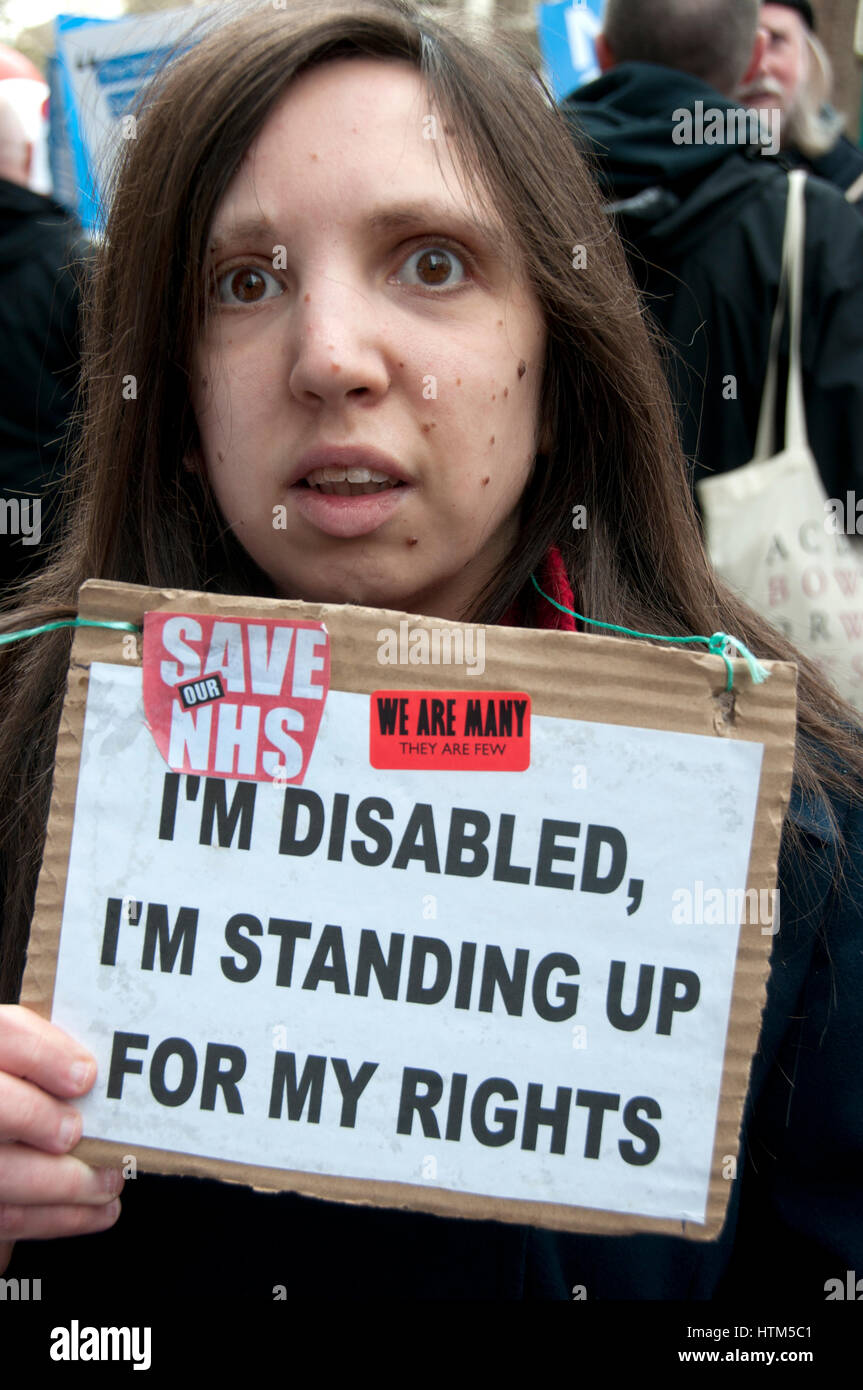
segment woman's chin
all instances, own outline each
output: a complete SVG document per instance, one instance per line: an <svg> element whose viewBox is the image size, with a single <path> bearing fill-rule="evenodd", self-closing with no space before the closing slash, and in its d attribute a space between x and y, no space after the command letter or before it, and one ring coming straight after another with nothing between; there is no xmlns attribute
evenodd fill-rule
<svg viewBox="0 0 863 1390"><path fill-rule="evenodd" d="M318 585L289 586L283 583L275 585L277 597L312 603L360 606L377 609L406 610L410 608L411 598L407 591L391 585L378 585L349 580L340 583L332 581Z"/></svg>

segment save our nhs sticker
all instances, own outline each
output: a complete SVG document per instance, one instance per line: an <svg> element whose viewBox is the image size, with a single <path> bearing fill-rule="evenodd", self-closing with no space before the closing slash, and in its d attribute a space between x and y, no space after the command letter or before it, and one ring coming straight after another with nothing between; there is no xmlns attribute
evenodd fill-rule
<svg viewBox="0 0 863 1390"><path fill-rule="evenodd" d="M329 636L322 622L237 618L203 614L148 612L144 621L143 692L146 723L165 761L173 771L255 781L303 782L317 736L330 682Z"/></svg>

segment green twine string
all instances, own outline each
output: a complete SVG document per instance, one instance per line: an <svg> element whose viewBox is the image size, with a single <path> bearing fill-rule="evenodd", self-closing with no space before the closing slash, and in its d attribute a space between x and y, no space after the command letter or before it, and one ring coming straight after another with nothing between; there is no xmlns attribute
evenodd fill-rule
<svg viewBox="0 0 863 1390"><path fill-rule="evenodd" d="M123 621L105 621L76 618L56 621L36 627L0 635L0 645L6 644L46 632L67 627L89 627L115 629L137 633L142 630L139 626Z"/></svg>
<svg viewBox="0 0 863 1390"><path fill-rule="evenodd" d="M757 659L740 639L721 632L714 633L711 637L696 636L684 637L672 637L661 634L652 634L635 631L618 625L588 618L559 603L540 588L535 576L531 574L530 578L540 595L559 610L572 616L582 622L633 637L678 644L705 644L711 653L720 655L726 663L727 673L726 691L733 690L733 667L725 649L732 645L745 660L754 684L763 683L771 674Z"/></svg>
<svg viewBox="0 0 863 1390"><path fill-rule="evenodd" d="M705 644L710 652L722 656L727 668L727 691L733 690L733 667L725 649L732 645L745 660L754 684L763 683L770 674L740 639L721 632L715 633L711 636L670 637L664 634L643 633L614 624L592 619L562 605L541 589L535 577L532 573L530 578L539 595L556 608L582 622L632 637L679 645ZM36 627L0 635L0 646L46 632L68 627L85 627L110 629L137 633L142 630L140 626L125 621L93 620L77 618L56 621Z"/></svg>

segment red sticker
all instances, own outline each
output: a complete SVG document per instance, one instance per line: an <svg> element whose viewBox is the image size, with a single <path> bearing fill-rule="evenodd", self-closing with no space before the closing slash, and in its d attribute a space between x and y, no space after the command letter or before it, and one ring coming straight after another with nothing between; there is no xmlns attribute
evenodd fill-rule
<svg viewBox="0 0 863 1390"><path fill-rule="evenodd" d="M173 771L237 779L299 784L303 781L320 724L330 680L329 638L323 623L240 618L201 614L150 612L144 618L143 693L146 722L165 761Z"/></svg>
<svg viewBox="0 0 863 1390"><path fill-rule="evenodd" d="M481 692L474 695L465 691L424 692L412 691L375 691L370 698L370 764L379 769L415 769L438 770L458 769L524 771L530 766L530 696L522 692Z"/></svg>

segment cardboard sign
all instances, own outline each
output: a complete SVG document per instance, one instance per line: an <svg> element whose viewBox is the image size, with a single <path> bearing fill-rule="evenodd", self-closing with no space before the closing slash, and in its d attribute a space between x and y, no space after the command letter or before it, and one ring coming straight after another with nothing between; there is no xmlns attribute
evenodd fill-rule
<svg viewBox="0 0 863 1390"><path fill-rule="evenodd" d="M757 688L737 661L733 696L719 657L613 638L493 627L485 630L485 672L409 664L381 681L380 629L405 617L379 610L165 591L91 581L80 590L81 617L147 623L143 644L127 633L86 627L75 634L23 999L89 1046L100 1063L78 1154L94 1163L134 1156L143 1170L200 1174L341 1200L595 1232L657 1231L714 1239L723 1223L776 921L775 867L794 754L795 668L779 663ZM184 771L168 763L144 694L156 661L173 708L201 717L233 701L226 747L247 727L249 769L214 767L215 723ZM315 708L319 722L292 780L262 753L260 698L283 710ZM414 616L412 624L432 632L439 620ZM187 641L195 656L179 660L177 640Z"/></svg>

